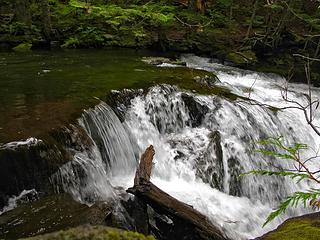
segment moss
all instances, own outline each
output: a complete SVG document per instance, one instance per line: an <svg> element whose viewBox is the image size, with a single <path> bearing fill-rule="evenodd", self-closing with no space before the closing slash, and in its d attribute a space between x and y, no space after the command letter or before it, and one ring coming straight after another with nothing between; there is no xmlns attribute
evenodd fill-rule
<svg viewBox="0 0 320 240"><path fill-rule="evenodd" d="M31 240L70 240L97 240L95 239L104 240L155 240L154 236L145 236L139 233L120 230L118 229L100 226L93 226L85 225L87 226L82 226L64 231L60 231L44 235L42 235L26 239Z"/></svg>
<svg viewBox="0 0 320 240"><path fill-rule="evenodd" d="M13 48L14 51L18 51L22 52L26 51L30 51L32 47L32 44L30 43L22 43Z"/></svg>
<svg viewBox="0 0 320 240"><path fill-rule="evenodd" d="M159 79L155 83L163 83L167 84L176 85L183 89L190 90L197 93L211 95L211 94L220 96L225 97L231 99L236 99L236 96L231 93L228 89L218 86L214 85L208 86L210 85L201 84L197 79L204 79L210 78L213 82L217 80L217 77L215 73L210 72L203 70L196 69L192 69L185 67L180 67L172 68L159 68Z"/></svg>
<svg viewBox="0 0 320 240"><path fill-rule="evenodd" d="M257 57L256 59L255 53L250 50L246 50L248 51L238 52L232 52L227 55L227 59L235 64L240 66L243 65L253 64L257 62Z"/></svg>
<svg viewBox="0 0 320 240"><path fill-rule="evenodd" d="M318 217L316 218L299 218L291 219L287 221L283 224L276 230L272 232L269 233L262 238L264 240L293 240L291 239L300 240L318 240L320 236L320 218Z"/></svg>

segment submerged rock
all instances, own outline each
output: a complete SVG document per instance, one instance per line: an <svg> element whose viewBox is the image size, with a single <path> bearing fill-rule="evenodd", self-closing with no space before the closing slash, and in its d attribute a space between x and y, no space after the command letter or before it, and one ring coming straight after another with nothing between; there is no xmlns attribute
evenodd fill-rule
<svg viewBox="0 0 320 240"><path fill-rule="evenodd" d="M168 58L162 57L144 57L143 56L142 61L148 64L154 65L169 64L175 65L186 66L186 63L178 60L172 60Z"/></svg>

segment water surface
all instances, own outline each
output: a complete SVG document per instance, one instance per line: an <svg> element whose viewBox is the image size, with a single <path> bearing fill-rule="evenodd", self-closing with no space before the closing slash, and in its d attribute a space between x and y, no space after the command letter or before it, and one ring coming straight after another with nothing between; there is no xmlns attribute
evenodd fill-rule
<svg viewBox="0 0 320 240"><path fill-rule="evenodd" d="M127 49L123 50L99 50L89 49L87 50L43 51L34 51L25 53L7 52L0 52L0 143L26 138L32 136L40 136L49 130L76 118L82 109L91 106L97 102L96 98L103 99L108 92L113 89L134 88L140 88L159 79L157 68L146 64L141 61L142 56L154 55L154 53Z"/></svg>

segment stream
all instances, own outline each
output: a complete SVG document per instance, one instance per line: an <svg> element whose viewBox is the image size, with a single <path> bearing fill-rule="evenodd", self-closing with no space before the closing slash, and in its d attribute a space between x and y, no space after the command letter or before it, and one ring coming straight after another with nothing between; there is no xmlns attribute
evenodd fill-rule
<svg viewBox="0 0 320 240"><path fill-rule="evenodd" d="M157 80L157 72L169 68L174 70L181 67L164 65L157 67L147 66L139 62L132 52L129 63L109 65L105 63L105 70L93 56L81 62L81 66L91 62L89 69L101 66L97 84L101 87L94 87L90 75L83 75L74 64L69 63L73 73L68 76L55 91L51 95L52 88L38 82L61 76L67 71L50 70L56 74L47 78L43 77L36 80L40 89L27 90L32 95L36 91L42 92L45 87L49 92L44 95L36 95L45 105L49 102L70 101L71 105L60 115L68 117L61 119L55 114L51 116L42 113L37 102L37 113L48 121L66 122L76 109L86 108L77 118L76 123L94 143L87 149L72 149L73 159L59 168L51 177L51 181L57 184L57 191L69 192L77 201L91 205L98 201L118 200L117 189L131 187L139 157L151 143L155 149L155 155L151 181L163 190L180 200L191 205L205 215L225 232L227 236L234 240L255 238L275 228L287 218L311 212L309 208L297 207L288 211L263 228L267 216L285 197L296 191L309 188L313 185L307 181L296 184L289 178L252 175L239 178L240 174L251 170L277 168L286 169L292 167L289 162L262 155L254 151L261 148L257 141L271 137L282 137L286 144L305 143L311 148L303 152L302 157L306 158L314 155L313 149L319 149L320 139L306 122L302 112L298 109L274 110L288 105L282 98L280 89L286 81L279 76L243 70L215 63L210 59L185 54L181 58L190 69L200 69L216 73L219 80L216 84L221 87L240 97L235 100L224 97L187 90L181 86ZM17 94L11 102L5 97L0 98L7 109L1 109L0 126L3 132L10 127L9 123L14 117L14 124L22 124L22 136L30 136L33 130L23 130L28 123L22 118L30 118L34 121L35 116L30 116L17 111L28 111L33 107L35 99L30 99L30 105L21 103L28 98L17 90ZM112 106L98 101L79 104L80 99L96 96L102 99L107 90L118 96L131 96ZM303 84L291 84L288 94L290 99L306 104L304 96L309 89ZM1 135L0 142L13 138L11 132L7 131ZM312 88L313 96L320 96L319 88ZM74 88L79 85L80 74L85 79L79 89ZM311 162L311 168L319 169L320 164ZM127 71L126 76L121 75L118 71ZM16 109L14 113L7 113L12 108ZM126 81L120 84L120 79L125 77ZM319 116L315 116L315 123L319 122ZM103 72L110 71L105 79ZM52 73L41 71L40 75ZM45 123L42 132L48 128ZM126 58L120 55L119 61ZM148 90L135 90L143 87ZM104 57L99 52L100 60ZM77 59L74 52L73 61ZM49 68L44 64L43 70Z"/></svg>

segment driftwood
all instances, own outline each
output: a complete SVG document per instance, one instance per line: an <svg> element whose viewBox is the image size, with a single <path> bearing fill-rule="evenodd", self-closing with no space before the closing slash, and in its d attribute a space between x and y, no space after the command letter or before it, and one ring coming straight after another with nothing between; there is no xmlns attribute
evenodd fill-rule
<svg viewBox="0 0 320 240"><path fill-rule="evenodd" d="M139 166L136 172L135 178L134 181L134 186L139 185L140 179L145 179L143 180L149 181L150 179L152 168L152 161L155 153L154 148L151 144L142 155L141 157Z"/></svg>
<svg viewBox="0 0 320 240"><path fill-rule="evenodd" d="M150 206L159 214L163 214L171 218L176 226L179 224L189 230L189 234L193 234L193 238L180 236L183 239L202 239L223 240L227 239L221 231L215 226L203 215L192 207L176 199L160 189L152 183L150 182L150 178L152 167L152 160L155 152L153 146L149 146L141 158L139 167L137 170L133 187L128 189L127 192L133 194Z"/></svg>

